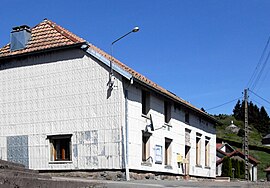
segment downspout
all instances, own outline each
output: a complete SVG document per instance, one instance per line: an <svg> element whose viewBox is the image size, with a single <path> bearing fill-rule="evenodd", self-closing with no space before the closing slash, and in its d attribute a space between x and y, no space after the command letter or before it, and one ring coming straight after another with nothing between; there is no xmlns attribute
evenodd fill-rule
<svg viewBox="0 0 270 188"><path fill-rule="evenodd" d="M128 152L129 154L129 134L128 117L128 91L126 88L124 92L125 98L125 136L126 136L125 140L124 144L125 142L125 169L126 177L126 181L129 181L130 180L129 169Z"/></svg>
<svg viewBox="0 0 270 188"><path fill-rule="evenodd" d="M124 147L124 161L126 177L126 181L128 181L130 180L129 167L129 135L129 129L128 112L129 114L128 107L128 87L133 84L133 77L131 77L130 82L125 88L125 84L126 85L124 82L124 88L125 106L125 140L123 141ZM124 137L123 138L124 140Z"/></svg>

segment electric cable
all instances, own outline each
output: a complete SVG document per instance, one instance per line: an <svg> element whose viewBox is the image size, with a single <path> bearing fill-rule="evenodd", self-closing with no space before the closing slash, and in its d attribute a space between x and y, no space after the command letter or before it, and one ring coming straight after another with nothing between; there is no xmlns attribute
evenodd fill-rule
<svg viewBox="0 0 270 188"><path fill-rule="evenodd" d="M206 109L206 111L212 110L223 106L233 102L242 98L243 97L239 97L237 98L232 100L224 103L211 108Z"/></svg>

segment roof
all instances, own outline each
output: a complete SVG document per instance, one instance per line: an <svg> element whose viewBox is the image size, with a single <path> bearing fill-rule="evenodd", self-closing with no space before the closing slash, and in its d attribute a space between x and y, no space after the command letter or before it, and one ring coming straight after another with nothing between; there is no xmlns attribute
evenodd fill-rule
<svg viewBox="0 0 270 188"><path fill-rule="evenodd" d="M27 45L25 49L13 51L10 51L10 44L8 44L2 48L0 48L0 58L10 57L18 55L25 54L38 51L60 47L68 46L76 44L80 44L86 41L67 30L63 28L55 23L49 20L45 19L45 20L37 25L31 29L31 39Z"/></svg>
<svg viewBox="0 0 270 188"><path fill-rule="evenodd" d="M270 134L268 134L264 137L263 138L263 139L267 139L270 138Z"/></svg>
<svg viewBox="0 0 270 188"><path fill-rule="evenodd" d="M53 22L46 19L31 29L31 39L27 45L25 49L14 51L10 51L10 44L8 44L2 48L0 48L0 59L10 58L14 58L17 56L28 55L32 53L36 53L43 52L47 50L52 50L58 48L64 48L84 43L87 43L89 48L93 50L109 60L112 58L111 56L102 50L91 44L67 30ZM132 69L118 60L113 58L115 64L132 75L135 81L139 82L139 83L144 85L179 103L186 107L191 109L207 118L215 123L219 123L217 120L205 112L167 90L152 81L141 74Z"/></svg>
<svg viewBox="0 0 270 188"><path fill-rule="evenodd" d="M270 167L269 167L264 170L266 172L270 172Z"/></svg>
<svg viewBox="0 0 270 188"><path fill-rule="evenodd" d="M225 144L220 143L216 143L216 149L221 149L221 147Z"/></svg>
<svg viewBox="0 0 270 188"><path fill-rule="evenodd" d="M230 158L234 156L242 156L243 159L245 157L244 153L239 150L234 150L234 151L230 153L226 153L219 149L216 150L221 153L226 155L226 156ZM253 157L249 155L248 157L249 161L256 164L260 163L260 161L259 161ZM216 161L217 166L218 165L222 163L224 159L225 158L222 158Z"/></svg>

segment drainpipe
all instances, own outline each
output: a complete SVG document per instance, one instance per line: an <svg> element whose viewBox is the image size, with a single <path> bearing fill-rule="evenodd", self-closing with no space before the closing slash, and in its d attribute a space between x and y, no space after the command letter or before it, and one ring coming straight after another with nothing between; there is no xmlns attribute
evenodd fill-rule
<svg viewBox="0 0 270 188"><path fill-rule="evenodd" d="M128 161L129 145L129 134L128 117L128 91L126 88L124 92L125 98L125 137L126 135L125 141L126 141L124 145L125 149L125 167L126 177L126 181L129 181L130 180L129 169Z"/></svg>

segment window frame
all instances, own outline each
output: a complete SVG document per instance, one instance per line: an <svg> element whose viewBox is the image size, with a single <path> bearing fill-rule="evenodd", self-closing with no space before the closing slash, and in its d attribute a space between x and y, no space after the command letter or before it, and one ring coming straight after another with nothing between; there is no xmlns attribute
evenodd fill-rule
<svg viewBox="0 0 270 188"><path fill-rule="evenodd" d="M165 124L169 124L171 119L171 105L168 101L164 101L164 120Z"/></svg>
<svg viewBox="0 0 270 188"><path fill-rule="evenodd" d="M141 98L142 110L141 112L143 116L148 116L150 109L150 93L147 91L142 89L141 92Z"/></svg>
<svg viewBox="0 0 270 188"><path fill-rule="evenodd" d="M172 152L172 142L173 140L169 138L166 138L165 136L164 149L165 149L164 156L164 165L167 166L171 166Z"/></svg>
<svg viewBox="0 0 270 188"><path fill-rule="evenodd" d="M205 167L209 167L210 165L210 138L209 137L205 137Z"/></svg>
<svg viewBox="0 0 270 188"><path fill-rule="evenodd" d="M142 162L147 162L149 159L151 155L150 154L150 139L152 135L152 134L148 132L142 131L142 157L141 155L142 159L141 157Z"/></svg>
<svg viewBox="0 0 270 188"><path fill-rule="evenodd" d="M201 166L201 134L197 133L196 136L196 166Z"/></svg>
<svg viewBox="0 0 270 188"><path fill-rule="evenodd" d="M47 136L48 141L49 139L50 149L50 162L55 163L59 163L72 162L72 134L66 134L64 135L51 135Z"/></svg>

